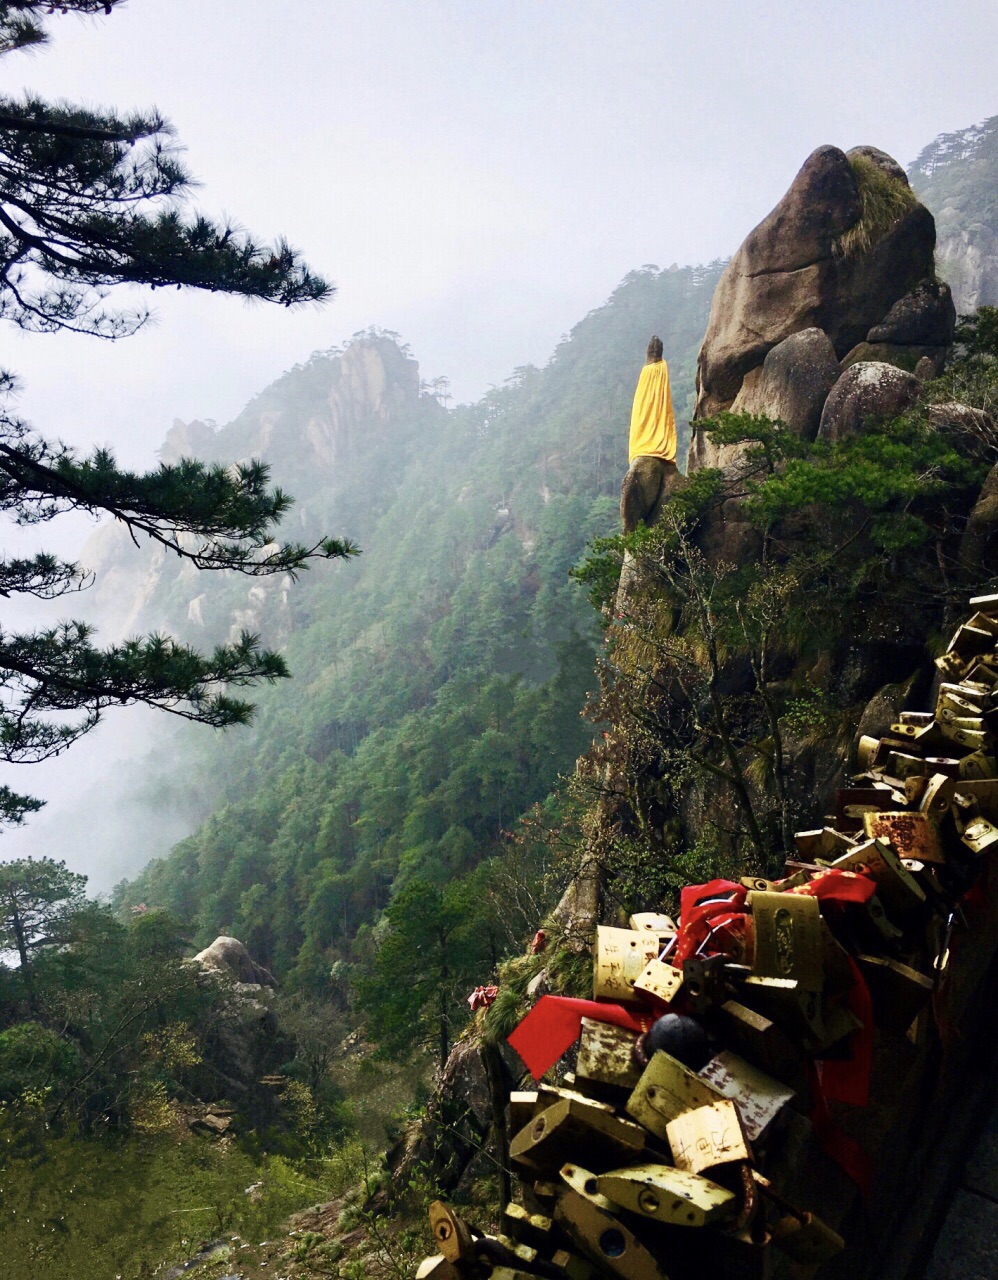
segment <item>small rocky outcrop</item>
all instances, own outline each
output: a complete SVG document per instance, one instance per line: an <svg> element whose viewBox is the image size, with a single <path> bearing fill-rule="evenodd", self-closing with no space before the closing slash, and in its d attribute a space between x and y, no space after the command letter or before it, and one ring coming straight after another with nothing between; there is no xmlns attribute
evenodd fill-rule
<svg viewBox="0 0 998 1280"><path fill-rule="evenodd" d="M265 1120L277 1105L272 1089L261 1087L261 1079L276 1068L287 1055L288 1045L280 1030L272 1004L271 993L277 984L268 970L255 962L242 942L232 937L221 936L189 961L219 981L232 995L219 1006L217 1021L212 1028L198 1092L207 1101L225 1098Z"/></svg>
<svg viewBox="0 0 998 1280"><path fill-rule="evenodd" d="M840 359L886 318L896 302L932 276L935 228L932 216L917 200L897 162L873 148L857 148L848 154L831 145L813 151L776 208L748 235L719 280L698 362L696 416L700 419L732 406L748 373L762 365L769 351L791 335L814 326L825 331Z"/></svg>
<svg viewBox="0 0 998 1280"><path fill-rule="evenodd" d="M917 402L921 394L922 384L910 373L884 362L862 362L849 367L837 381L828 396L821 415L818 438L832 442L860 433L870 421L882 421L900 414Z"/></svg>
<svg viewBox="0 0 998 1280"><path fill-rule="evenodd" d="M949 346L953 341L956 317L956 311L949 285L926 278L913 290L895 303L882 322L872 327L867 335L867 341L874 343L887 343L906 346Z"/></svg>
<svg viewBox="0 0 998 1280"><path fill-rule="evenodd" d="M896 302L882 322L871 328L864 342L858 344L843 358L843 368L862 361L878 361L894 364L909 371L917 370L921 362L925 376L937 376L942 370L947 352L953 341L956 317L956 311L949 285L928 278Z"/></svg>
<svg viewBox="0 0 998 1280"><path fill-rule="evenodd" d="M255 962L242 942L233 937L219 936L206 948L193 957L192 963L241 985L274 988L278 985L268 970Z"/></svg>

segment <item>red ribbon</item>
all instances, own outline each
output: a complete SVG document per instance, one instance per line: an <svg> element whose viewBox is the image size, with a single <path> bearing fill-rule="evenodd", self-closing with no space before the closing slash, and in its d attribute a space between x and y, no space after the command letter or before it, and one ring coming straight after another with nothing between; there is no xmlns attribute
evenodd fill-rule
<svg viewBox="0 0 998 1280"><path fill-rule="evenodd" d="M823 1150L857 1186L865 1199L870 1197L872 1183L872 1163L865 1149L836 1125L829 1112L820 1077L814 1061L809 1059L807 1063L807 1075L813 1101L810 1119L817 1139Z"/></svg>
<svg viewBox="0 0 998 1280"><path fill-rule="evenodd" d="M586 1017L615 1025L637 1032L647 1031L655 1020L655 1014L636 1014L619 1005L588 1000L544 995L540 999L506 1040L516 1051L535 1080L539 1080L560 1058L580 1036L582 1019Z"/></svg>
<svg viewBox="0 0 998 1280"><path fill-rule="evenodd" d="M681 890L680 924L675 953L669 958L676 967L682 967L683 962L697 951L707 937L712 927L731 923L745 914L743 910L748 891L745 887L724 879L717 879L700 886L688 886Z"/></svg>
<svg viewBox="0 0 998 1280"><path fill-rule="evenodd" d="M849 956L849 963L854 980L845 1001L846 1006L864 1025L850 1036L850 1057L845 1060L828 1060L818 1063L818 1070L824 1095L831 1100L861 1107L868 1105L873 1043L873 1026L872 1003L868 988L855 961Z"/></svg>
<svg viewBox="0 0 998 1280"><path fill-rule="evenodd" d="M820 901L825 900L865 904L877 890L873 880L865 874L835 869L817 871L809 882L786 891L792 894L814 896Z"/></svg>

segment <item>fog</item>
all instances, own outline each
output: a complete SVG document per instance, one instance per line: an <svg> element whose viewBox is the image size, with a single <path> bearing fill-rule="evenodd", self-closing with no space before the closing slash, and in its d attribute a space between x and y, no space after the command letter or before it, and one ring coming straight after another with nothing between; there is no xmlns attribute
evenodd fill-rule
<svg viewBox="0 0 998 1280"><path fill-rule="evenodd" d="M487 6L460 0L303 0L279 10L262 0L134 0L105 20L52 19L49 49L4 59L8 89L126 108L156 105L173 120L202 186L197 202L211 214L230 214L260 237L287 236L338 288L331 305L293 313L216 296L156 292L156 323L115 345L73 335L33 336L6 328L3 362L23 379L21 410L40 428L82 447L110 443L129 466L149 466L174 418L230 420L252 395L291 365L371 324L398 331L420 361L423 378L448 375L457 400L475 399L521 364L546 362L560 337L637 265L704 262L728 255L780 196L807 154L820 143L880 145L906 164L939 132L959 129L998 112L994 75L998 12L992 0L955 0L944 8L918 0L826 6L713 0L684 6L633 0L500 0ZM91 737L43 767L3 768L0 781L46 798L50 807L25 830L3 836L2 857L44 853L65 858L103 890L184 833L201 815L189 807L147 813L104 785L127 762L169 750L152 714L118 711ZM76 518L6 539L6 547L42 544L74 557L90 527ZM33 622L70 616L71 599L21 615ZM4 626L18 621L5 602Z"/></svg>

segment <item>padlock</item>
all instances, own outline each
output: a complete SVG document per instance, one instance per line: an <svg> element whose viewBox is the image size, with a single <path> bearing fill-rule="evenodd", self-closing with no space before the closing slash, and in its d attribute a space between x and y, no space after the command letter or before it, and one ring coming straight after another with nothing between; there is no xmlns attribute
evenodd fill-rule
<svg viewBox="0 0 998 1280"><path fill-rule="evenodd" d="M594 950L594 998L628 1002L636 999L632 984L645 968L650 960L658 957L660 949L657 935L653 933L619 929L607 926L598 926Z"/></svg>
<svg viewBox="0 0 998 1280"><path fill-rule="evenodd" d="M442 1254L437 1254L423 1259L416 1272L415 1280L461 1280L461 1274L456 1267Z"/></svg>
<svg viewBox="0 0 998 1280"><path fill-rule="evenodd" d="M743 1131L737 1108L733 1101L722 1099L681 1113L666 1124L667 1138L675 1166L693 1173L700 1173L718 1166L752 1159L751 1149Z"/></svg>
<svg viewBox="0 0 998 1280"><path fill-rule="evenodd" d="M691 1014L701 1016L720 1004L727 998L725 978L725 956L718 955L706 957L693 956L684 961L682 973L682 989L684 1000Z"/></svg>
<svg viewBox="0 0 998 1280"><path fill-rule="evenodd" d="M534 1091L511 1091L509 1099L510 1132L513 1136L517 1133L531 1120L537 1105L538 1093Z"/></svg>
<svg viewBox="0 0 998 1280"><path fill-rule="evenodd" d="M576 1072L577 1082L588 1081L633 1090L641 1074L633 1059L633 1050L638 1037L637 1033L598 1020L583 1018Z"/></svg>
<svg viewBox="0 0 998 1280"><path fill-rule="evenodd" d="M667 1138L667 1123L682 1112L720 1099L721 1095L694 1072L664 1051L657 1051L650 1060L626 1105L626 1111L646 1129L659 1138Z"/></svg>
<svg viewBox="0 0 998 1280"><path fill-rule="evenodd" d="M800 1057L788 1038L773 1020L732 998L721 1007L720 1013L724 1030L724 1041L731 1044L738 1053L780 1080L795 1079L800 1069Z"/></svg>
<svg viewBox="0 0 998 1280"><path fill-rule="evenodd" d="M754 944L751 973L756 976L795 979L804 990L821 990L823 983L821 916L819 902L814 896L783 893L762 893L754 891L748 894L747 903L752 917Z"/></svg>
<svg viewBox="0 0 998 1280"><path fill-rule="evenodd" d="M745 1135L751 1142L755 1142L764 1134L783 1108L795 1096L793 1090L731 1051L726 1049L715 1056L698 1074L724 1097L735 1103Z"/></svg>
<svg viewBox="0 0 998 1280"><path fill-rule="evenodd" d="M863 817L863 827L868 838L885 840L901 858L914 858L924 862L944 863L945 859L936 820L925 812L892 812L865 813ZM948 788L948 798L944 798L944 813L948 811L951 799L956 790L955 781L942 775L933 775L939 780L939 784ZM930 804L934 794L929 787L926 793Z"/></svg>
<svg viewBox="0 0 998 1280"><path fill-rule="evenodd" d="M998 829L987 818L978 817L966 824L961 837L962 843L975 854L982 854L994 848L998 843Z"/></svg>
<svg viewBox="0 0 998 1280"><path fill-rule="evenodd" d="M961 784L965 780L982 780L998 778L998 764L994 755L982 750L968 754L960 760L959 773Z"/></svg>
<svg viewBox="0 0 998 1280"><path fill-rule="evenodd" d="M584 1150L602 1166L612 1167L638 1155L644 1149L645 1137L641 1127L615 1116L612 1112L587 1099L583 1101L574 1098L559 1101L536 1114L531 1123L521 1130L511 1142L509 1150L511 1160L529 1169L544 1172L557 1170L573 1151Z"/></svg>
<svg viewBox="0 0 998 1280"><path fill-rule="evenodd" d="M658 1163L649 1163L613 1171L597 1176L597 1190L615 1205L647 1218L677 1226L702 1227L732 1217L739 1209L739 1199L733 1192L701 1176Z"/></svg>
<svg viewBox="0 0 998 1280"><path fill-rule="evenodd" d="M919 812L931 818L940 819L948 813L957 785L956 780L943 774L935 774L929 777L918 801ZM898 851L904 856L920 857L919 854L905 854L899 847Z"/></svg>
<svg viewBox="0 0 998 1280"><path fill-rule="evenodd" d="M659 936L666 935L674 935L677 931L676 925L670 916L662 913L650 912L633 914L629 920L629 927L634 931L652 933Z"/></svg>
<svg viewBox="0 0 998 1280"><path fill-rule="evenodd" d="M456 1265L462 1263L473 1264L475 1259L474 1239L470 1228L467 1223L448 1206L440 1201L433 1201L428 1208L431 1231L436 1244L444 1258L449 1262Z"/></svg>
<svg viewBox="0 0 998 1280"><path fill-rule="evenodd" d="M684 971L656 958L650 961L643 971L635 980L633 986L636 991L655 998L668 1004L673 1001L683 985L684 979Z"/></svg>
<svg viewBox="0 0 998 1280"><path fill-rule="evenodd" d="M995 643L995 638L989 631L963 624L955 632L946 651L947 656L951 654L963 659L976 657L982 654L994 651Z"/></svg>
<svg viewBox="0 0 998 1280"><path fill-rule="evenodd" d="M899 857L889 845L878 839L871 839L836 860L832 865L840 870L867 871L876 883L878 895L882 898L888 911L904 913L924 903L926 894L917 881L902 865Z"/></svg>
<svg viewBox="0 0 998 1280"><path fill-rule="evenodd" d="M597 1191L595 1175L570 1163L562 1167L561 1176L567 1187L556 1203L555 1220L577 1245L606 1272L623 1280L667 1280L666 1274L649 1251L614 1213L612 1202Z"/></svg>

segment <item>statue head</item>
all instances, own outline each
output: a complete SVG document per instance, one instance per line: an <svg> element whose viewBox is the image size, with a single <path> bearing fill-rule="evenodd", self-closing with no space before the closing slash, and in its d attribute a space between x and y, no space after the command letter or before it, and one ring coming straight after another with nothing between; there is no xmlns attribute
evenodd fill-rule
<svg viewBox="0 0 998 1280"><path fill-rule="evenodd" d="M663 344L661 340L658 336L652 336L649 342L647 349L646 362L649 363L661 361L663 358Z"/></svg>

